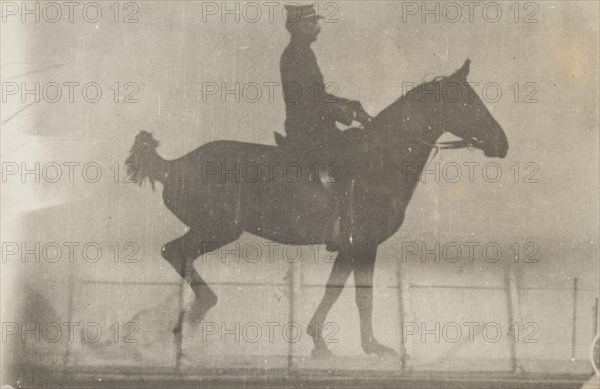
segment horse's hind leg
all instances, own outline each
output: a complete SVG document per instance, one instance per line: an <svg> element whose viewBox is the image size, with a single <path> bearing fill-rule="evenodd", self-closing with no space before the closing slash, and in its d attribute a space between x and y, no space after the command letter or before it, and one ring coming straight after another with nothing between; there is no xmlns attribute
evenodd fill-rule
<svg viewBox="0 0 600 389"><path fill-rule="evenodd" d="M342 249L338 254L336 258L327 283L325 293L318 307L308 325L308 332L311 336L315 345L311 356L318 357L327 357L333 355L329 350L322 334L324 322L327 315L333 305L337 300L342 291L349 276L353 269L353 266L351 262L352 258L347 251Z"/></svg>
<svg viewBox="0 0 600 389"><path fill-rule="evenodd" d="M217 302L217 296L204 280L198 273L193 266L193 261L205 253L216 249L236 239L234 236L229 239L222 239L218 242L215 241L211 242L203 239L207 236L194 229L192 229L183 236L164 245L161 251L162 256L170 263L177 272L188 284L191 288L195 296L189 315L189 321L196 324L200 322L205 315ZM181 329L181 325L183 318L183 311L182 313L176 331Z"/></svg>

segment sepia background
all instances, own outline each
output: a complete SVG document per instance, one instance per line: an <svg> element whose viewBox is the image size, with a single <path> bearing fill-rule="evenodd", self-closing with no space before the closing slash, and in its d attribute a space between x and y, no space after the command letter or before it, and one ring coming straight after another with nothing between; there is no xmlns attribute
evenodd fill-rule
<svg viewBox="0 0 600 389"><path fill-rule="evenodd" d="M457 23L406 14L406 2L331 2L318 41L312 44L326 81L337 84L341 96L359 100L373 116L406 92L407 86L452 73L471 58L470 82L500 85L502 97L484 103L507 134L510 147L505 160L489 160L479 151L451 150L437 153L429 168L455 162L462 166L463 177L457 184L431 174L418 186L400 232L379 247L375 278L374 334L405 357L404 367L397 360L385 361L362 354L352 280L327 319L336 325L335 342L329 346L339 357L319 362L310 358L311 342L305 331L296 344L279 337L252 342L216 336L203 340L199 329L185 325L181 340L171 331L190 294L160 253L161 245L182 235L186 228L163 205L160 190L125 182L123 166L137 131L148 130L161 142L157 152L166 159L177 158L209 141L225 139L274 145L273 131L283 131L284 107L280 86L262 88L259 100L202 94L208 83L229 87L280 82L279 58L289 39L278 5L272 22L265 13L257 23L204 14L202 2L137 2L136 23L121 23L127 10L123 8L116 24L106 2L101 20L91 24L75 14L75 22L21 22L19 14L2 22L2 81L32 87L33 83L95 82L102 86L103 97L96 103L85 102L77 92L73 104L64 96L57 104L9 95L1 110L3 175L9 165L59 163L64 177L55 183L12 174L2 178L2 323L98 323L105 334L97 344L83 341L78 330L72 343L63 335L56 343L3 333L3 384L42 377L45 372L92 373L207 374L239 368L249 375L296 371L353 374L357 371L490 373L591 376L590 346L598 325L598 4L590 1L536 2L535 24L523 22L532 9L521 6L517 23L509 2L498 2L504 14L495 24L485 20L477 7L472 23L466 15ZM322 295L332 260L322 247L302 247L301 260L291 261L281 253L252 263L241 248L269 244L245 233L227 255L213 254L195 265L221 299L205 320L232 329L236 323L299 323L303 331ZM497 343L486 341L481 334L455 343L417 335L401 339L402 322L425 323L430 330L438 323L498 323L504 332ZM430 247L451 242L497 243L503 250L501 259L493 264L478 255L471 263L464 254L457 263L416 256L404 257L407 241ZM40 253L24 257L6 254L11 241L29 248L53 242L97 243L104 250L98 263L88 263L76 252L74 260L45 261ZM72 184L66 179L68 162L98 163L103 175L96 183L87 182L77 167ZM497 183L488 182L479 167L470 183L465 163L497 162L503 175ZM135 103L125 103L129 90L120 90L117 103L110 88L115 82L136 84ZM136 343L122 342L128 321L137 324ZM514 322L521 326L518 343L507 330ZM109 328L117 322L122 331L116 343ZM536 343L522 341L534 326ZM538 263L523 263L529 248ZM137 263L122 262L131 250ZM535 169L534 183L524 178ZM514 245L522 251L515 260ZM120 250L115 264L114 245Z"/></svg>

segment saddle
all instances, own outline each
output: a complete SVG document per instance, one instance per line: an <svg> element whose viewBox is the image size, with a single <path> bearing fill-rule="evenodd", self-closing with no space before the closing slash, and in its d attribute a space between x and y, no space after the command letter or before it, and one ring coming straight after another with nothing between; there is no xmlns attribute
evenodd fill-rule
<svg viewBox="0 0 600 389"><path fill-rule="evenodd" d="M327 242L326 249L331 252L338 251L341 244L350 237L350 221L352 217L354 180L350 178L344 178L342 174L336 174L325 166L319 165L319 181L327 197L330 204L335 204L335 214L337 215L331 227L334 230L335 242ZM288 138L277 132L274 132L274 136L277 146L283 149L289 154L297 156L300 161L304 160L303 152L299 150Z"/></svg>
<svg viewBox="0 0 600 389"><path fill-rule="evenodd" d="M342 170L340 165L344 164L337 157L332 160L325 160L326 154L318 151L312 152L308 150L302 150L300 146L278 132L274 132L275 141L278 147L284 150L287 155L297 160L301 165L306 166L306 168L311 174L315 172L317 166L319 176L315 178L313 182L320 182L325 190L330 193L333 190L329 184L343 181L342 180L341 174L337 174Z"/></svg>

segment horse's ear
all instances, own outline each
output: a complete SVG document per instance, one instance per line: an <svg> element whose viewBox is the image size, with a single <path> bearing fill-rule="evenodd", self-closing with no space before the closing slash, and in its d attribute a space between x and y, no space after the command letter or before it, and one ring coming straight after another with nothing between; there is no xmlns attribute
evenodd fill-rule
<svg viewBox="0 0 600 389"><path fill-rule="evenodd" d="M471 63L470 59L467 59L461 68L459 69L455 72L455 76L456 76L462 79L466 80L468 74L470 69L470 63Z"/></svg>

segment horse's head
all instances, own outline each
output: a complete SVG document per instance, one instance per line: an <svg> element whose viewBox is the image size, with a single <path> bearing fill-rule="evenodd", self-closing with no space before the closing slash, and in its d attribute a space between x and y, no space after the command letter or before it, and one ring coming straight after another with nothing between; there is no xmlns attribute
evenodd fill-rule
<svg viewBox="0 0 600 389"><path fill-rule="evenodd" d="M148 178L151 184L153 191L154 189L154 181L156 178L156 174L152 171L156 168L153 163L158 156L156 150L159 144L159 142L153 138L152 134L146 131L140 131L135 138L134 144L130 150L130 156L126 159L125 163L131 179L141 185L146 178Z"/></svg>
<svg viewBox="0 0 600 389"><path fill-rule="evenodd" d="M507 138L502 128L467 81L469 70L470 60L467 59L463 66L450 76L440 80L441 102L441 108L443 120L442 130L449 132L461 138L466 146L470 148L480 148L486 156L503 158L507 155L508 145Z"/></svg>

